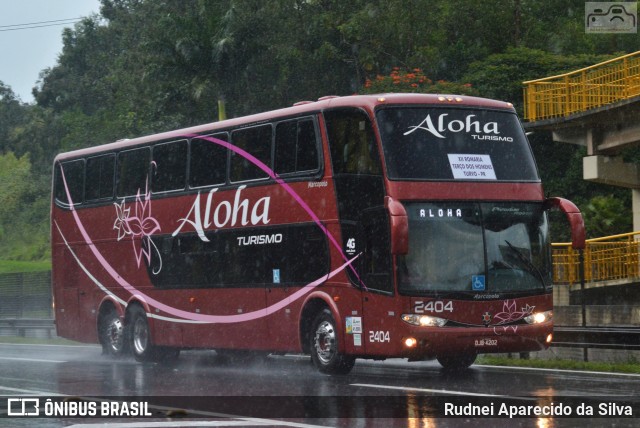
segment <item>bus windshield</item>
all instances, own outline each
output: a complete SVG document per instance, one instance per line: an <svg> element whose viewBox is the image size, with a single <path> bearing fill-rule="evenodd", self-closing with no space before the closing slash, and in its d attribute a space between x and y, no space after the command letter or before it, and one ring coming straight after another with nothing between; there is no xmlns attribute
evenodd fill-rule
<svg viewBox="0 0 640 428"><path fill-rule="evenodd" d="M492 110L477 110L464 108L388 107L377 111L377 120L381 135L388 177L393 180L482 180L505 181L539 181L533 156L517 116L513 112Z"/></svg>
<svg viewBox="0 0 640 428"><path fill-rule="evenodd" d="M398 260L398 278L400 293L416 295L444 292L501 293L514 292L541 292L551 285L551 261L547 223L547 216L540 203L499 203L440 202L436 203L405 203L409 222L409 253Z"/></svg>

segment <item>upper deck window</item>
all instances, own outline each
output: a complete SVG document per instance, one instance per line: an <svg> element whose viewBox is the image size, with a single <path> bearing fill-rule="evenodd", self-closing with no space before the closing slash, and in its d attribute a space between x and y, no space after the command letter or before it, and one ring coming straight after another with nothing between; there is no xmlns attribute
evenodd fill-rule
<svg viewBox="0 0 640 428"><path fill-rule="evenodd" d="M186 140L173 141L175 142L159 144L153 147L153 189L154 193L185 189L186 182L188 149L188 144Z"/></svg>
<svg viewBox="0 0 640 428"><path fill-rule="evenodd" d="M86 179L85 200L90 201L107 200L113 198L114 186L115 154L107 154L105 155L95 156L87 159L86 168Z"/></svg>
<svg viewBox="0 0 640 428"><path fill-rule="evenodd" d="M311 119L304 119L302 120L292 120L279 123L276 127L274 166L275 173L281 174L290 174L303 172L316 171L319 169L319 160L316 135L314 123Z"/></svg>
<svg viewBox="0 0 640 428"><path fill-rule="evenodd" d="M65 205L78 204L83 202L84 182L84 172L85 164L84 160L75 160L56 164L55 173L55 194L56 200Z"/></svg>
<svg viewBox="0 0 640 428"><path fill-rule="evenodd" d="M419 107L415 108L403 107L401 108L385 108L378 111L377 116L389 178L401 180L459 180L510 181L539 181L534 160L527 140L515 114L505 111Z"/></svg>
<svg viewBox="0 0 640 428"><path fill-rule="evenodd" d="M365 112L357 109L339 109L324 112L329 137L334 174L356 174L377 175L381 173L381 168L376 143L375 136L371 122Z"/></svg>
<svg viewBox="0 0 640 428"><path fill-rule="evenodd" d="M215 185L221 185L226 182L227 164L227 149L221 145L216 144L214 140L220 140L226 142L229 140L227 133L221 133L208 136L201 139L195 138L191 140L190 167L190 176L189 183L192 188Z"/></svg>
<svg viewBox="0 0 640 428"><path fill-rule="evenodd" d="M232 143L242 150L253 156L267 166L271 167L272 125L263 125L250 128L237 130L232 133ZM230 178L231 182L237 182L267 178L268 174L247 158L235 152L231 153L230 174Z"/></svg>
<svg viewBox="0 0 640 428"><path fill-rule="evenodd" d="M150 151L148 147L119 152L117 160L117 196L122 197L133 196L145 193L147 189L150 160Z"/></svg>

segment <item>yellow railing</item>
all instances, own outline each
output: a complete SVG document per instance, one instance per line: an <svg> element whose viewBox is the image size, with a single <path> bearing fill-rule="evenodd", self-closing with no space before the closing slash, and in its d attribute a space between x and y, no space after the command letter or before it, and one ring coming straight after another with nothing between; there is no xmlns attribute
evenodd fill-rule
<svg viewBox="0 0 640 428"><path fill-rule="evenodd" d="M640 279L640 232L630 233L586 240L588 241L584 252L585 282L590 282ZM575 284L580 283L580 272L579 251L572 249L570 243L553 243L552 248L554 284Z"/></svg>
<svg viewBox="0 0 640 428"><path fill-rule="evenodd" d="M524 116L526 120L532 121L564 116L598 107L640 95L640 51L633 53L565 74L524 82Z"/></svg>

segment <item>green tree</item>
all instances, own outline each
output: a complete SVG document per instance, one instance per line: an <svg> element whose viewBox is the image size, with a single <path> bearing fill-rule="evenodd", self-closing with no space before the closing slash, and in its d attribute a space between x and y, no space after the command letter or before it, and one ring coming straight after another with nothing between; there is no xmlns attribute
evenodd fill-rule
<svg viewBox="0 0 640 428"><path fill-rule="evenodd" d="M560 55L526 47L507 48L504 52L490 55L482 60L471 63L463 80L471 83L483 96L512 102L522 114L523 107L523 95L522 82L555 75L585 67L603 61L612 57L612 55Z"/></svg>
<svg viewBox="0 0 640 428"><path fill-rule="evenodd" d="M389 76L376 76L374 80L367 79L361 93L369 94L399 92L406 93L423 93L446 94L475 95L479 93L469 84L463 84L441 80L435 82L430 79L418 68L407 70L402 70L398 67L394 67Z"/></svg>
<svg viewBox="0 0 640 428"><path fill-rule="evenodd" d="M620 198L610 195L603 196L599 195L592 198L583 210L583 215L586 229L590 238L606 236L630 232L632 231L632 219L629 213L629 209Z"/></svg>
<svg viewBox="0 0 640 428"><path fill-rule="evenodd" d="M42 195L38 190L38 186L34 184L29 155L17 157L10 152L0 156L0 182L4 183L0 189L0 254L3 259L26 260L41 260L47 257L50 252L48 244L48 223L47 218L48 194Z"/></svg>

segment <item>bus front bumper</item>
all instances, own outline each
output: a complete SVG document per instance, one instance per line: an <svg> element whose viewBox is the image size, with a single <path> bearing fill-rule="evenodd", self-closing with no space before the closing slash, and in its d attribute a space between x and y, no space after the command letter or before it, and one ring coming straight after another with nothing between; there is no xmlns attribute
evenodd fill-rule
<svg viewBox="0 0 640 428"><path fill-rule="evenodd" d="M539 351L547 349L552 342L553 324L549 322L535 325L515 325L503 326L497 325L485 327L470 327L412 328L402 337L403 356L410 359L424 359L447 355L498 353Z"/></svg>

